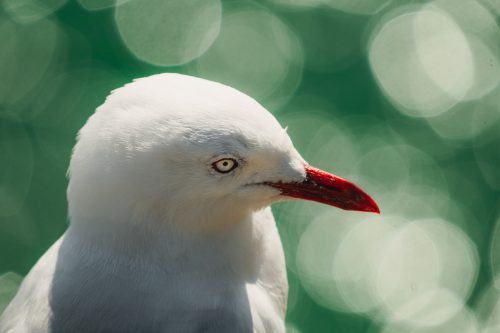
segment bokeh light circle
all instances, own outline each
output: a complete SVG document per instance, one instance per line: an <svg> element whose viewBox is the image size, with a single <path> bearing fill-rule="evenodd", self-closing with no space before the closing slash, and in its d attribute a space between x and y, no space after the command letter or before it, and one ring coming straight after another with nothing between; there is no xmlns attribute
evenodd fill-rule
<svg viewBox="0 0 500 333"><path fill-rule="evenodd" d="M384 247L384 245L396 230L396 226L402 222L402 218L395 216L387 216L383 218L377 217L366 218L361 222L355 224L345 235L341 241L333 259L333 264L332 277L340 291L340 294L349 310L358 313L367 313L377 309L380 305L380 300L377 296L374 284L374 276L377 269L375 260Z"/></svg>
<svg viewBox="0 0 500 333"><path fill-rule="evenodd" d="M396 321L389 321L382 330L377 332L384 333L465 333L480 333L480 327L474 313L466 307L461 308L457 310L460 304L454 302L452 296L443 294L443 298L439 299L435 307L421 309L430 321L423 325L408 323L404 323Z"/></svg>
<svg viewBox="0 0 500 333"><path fill-rule="evenodd" d="M427 327L437 326L447 321L457 314L464 306L463 300L460 299L446 289L432 289L418 293L413 297L408 299L408 302L401 304L394 312L390 320L394 322L403 322L414 326Z"/></svg>
<svg viewBox="0 0 500 333"><path fill-rule="evenodd" d="M494 333L500 331L500 275L498 275L493 278L493 282L484 288L481 293L477 302L476 301L474 307L477 314L483 325L482 333Z"/></svg>
<svg viewBox="0 0 500 333"><path fill-rule="evenodd" d="M301 47L294 33L277 16L265 9L253 4L245 5L239 5L226 8L219 36L211 48L197 60L193 67L193 74L212 80L226 84L238 89L264 103L272 101L287 99L295 91L302 77L302 52Z"/></svg>
<svg viewBox="0 0 500 333"><path fill-rule="evenodd" d="M19 212L14 215L6 216L0 215L0 237L0 241L12 240L28 248L34 248L40 244L40 230L35 218L32 215L30 211L27 207L23 207Z"/></svg>
<svg viewBox="0 0 500 333"><path fill-rule="evenodd" d="M326 212L317 217L308 227L303 234L298 245L296 259L297 272L303 286L310 296L319 304L333 310L342 311L351 311L343 299L339 289L333 278L333 259L343 238L355 224L350 221L337 219Z"/></svg>
<svg viewBox="0 0 500 333"><path fill-rule="evenodd" d="M392 320L409 321L415 324L418 322L422 325L430 321L426 312L421 312L434 306L441 307L445 304L450 304L446 311L440 313L443 317L447 312L450 317L455 314L451 310L460 310L462 305L469 296L476 281L479 261L477 251L474 245L463 231L446 221L436 218L430 218L414 221L404 226L386 244L385 249L378 258L376 282L377 291L387 317Z"/></svg>
<svg viewBox="0 0 500 333"><path fill-rule="evenodd" d="M190 1L178 0L131 0L115 8L115 21L123 41L129 50L139 59L154 65L165 66L171 66L184 64L198 57L206 51L214 41L219 33L221 18L221 4L219 0L194 0Z"/></svg>
<svg viewBox="0 0 500 333"><path fill-rule="evenodd" d="M418 295L423 291L434 289L438 286L440 272L442 263L435 243L431 236L425 230L414 224L409 224L400 230L390 239L386 243L384 250L380 253L379 262L375 279L376 291L380 300L382 300L386 311L393 313L399 310L404 303Z"/></svg>
<svg viewBox="0 0 500 333"><path fill-rule="evenodd" d="M48 16L57 10L64 5L69 0L42 0L44 1L36 0L3 0L1 4L2 4L5 10L12 18L14 20L20 23L28 24Z"/></svg>
<svg viewBox="0 0 500 333"><path fill-rule="evenodd" d="M461 228L441 218L434 217L419 220L415 222L421 227L426 229L432 236L438 245L439 255L442 262L439 283L441 287L445 288L464 301L468 299L473 289L476 282L479 270L479 255L476 246ZM458 276L462 277L459 279L455 278Z"/></svg>
<svg viewBox="0 0 500 333"><path fill-rule="evenodd" d="M391 215L362 218L344 213L324 211L304 231L298 246L296 256L296 267L299 278L309 295L318 303L333 310L345 312L365 313L381 321L396 321L414 325L440 325L461 311L474 286L477 277L479 260L475 246L459 228L441 219L435 218L416 220L408 223L403 216Z"/></svg>
<svg viewBox="0 0 500 333"><path fill-rule="evenodd" d="M381 27L376 29L369 46L369 59L372 70L378 82L385 93L404 115L416 117L427 117L439 115L447 110L464 98L473 83L474 77L474 62L468 41L461 29L449 15L435 7L429 6L417 10L412 7L406 12L388 15L388 19L382 20Z"/></svg>
<svg viewBox="0 0 500 333"><path fill-rule="evenodd" d="M57 24L49 20L43 19L28 25L18 25L11 21L0 19L0 37L4 48L9 50L9 52L0 52L0 76L2 79L0 82L0 104L15 108L16 104L35 86L36 86L49 69L55 54L58 50L61 34L60 29Z"/></svg>
<svg viewBox="0 0 500 333"><path fill-rule="evenodd" d="M466 140L479 139L496 127L500 120L500 113L497 106L500 105L500 89L497 89L478 100L468 101L458 104L446 112L438 116L425 119L432 129L442 138L448 140Z"/></svg>

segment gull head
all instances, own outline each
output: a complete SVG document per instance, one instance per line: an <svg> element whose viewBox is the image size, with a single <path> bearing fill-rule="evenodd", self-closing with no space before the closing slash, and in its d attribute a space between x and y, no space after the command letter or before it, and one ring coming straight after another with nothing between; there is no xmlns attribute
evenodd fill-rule
<svg viewBox="0 0 500 333"><path fill-rule="evenodd" d="M156 223L175 224L184 228L214 227L237 221L252 212L284 199L297 198L317 201L344 209L379 212L375 202L357 186L341 178L309 166L297 151L285 130L269 112L253 99L228 86L194 77L176 74L161 74L137 80L114 91L89 119L79 133L69 168L70 181L68 189L69 212L72 223L102 223L109 220L119 223Z"/></svg>

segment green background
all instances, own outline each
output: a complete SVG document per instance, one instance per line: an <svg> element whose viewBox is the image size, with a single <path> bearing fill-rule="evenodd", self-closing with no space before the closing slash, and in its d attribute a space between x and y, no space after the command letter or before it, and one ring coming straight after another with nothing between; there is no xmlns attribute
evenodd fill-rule
<svg viewBox="0 0 500 333"><path fill-rule="evenodd" d="M204 77L227 83L251 95L269 109L287 129L299 151L310 163L355 181L375 198L383 210L380 217L341 212L315 203L284 203L273 207L286 252L290 283L288 332L494 332L500 329L499 293L494 284L500 273L499 191L500 187L500 31L498 25L500 0L394 1L222 1L183 1L127 0L115 9L114 1L2 0L0 8L0 272L0 310L9 302L20 280L67 227L66 172L77 131L111 91L134 79L162 72L176 72ZM429 291L432 297L419 299Z"/></svg>

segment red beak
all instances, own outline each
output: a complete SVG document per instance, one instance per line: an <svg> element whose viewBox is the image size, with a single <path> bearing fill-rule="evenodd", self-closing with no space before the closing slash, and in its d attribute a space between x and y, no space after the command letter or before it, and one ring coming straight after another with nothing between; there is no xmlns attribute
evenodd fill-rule
<svg viewBox="0 0 500 333"><path fill-rule="evenodd" d="M280 182L267 184L273 187L279 189L284 196L314 201L334 206L346 210L373 212L379 214L380 212L379 208L373 199L356 185L344 179L314 167L306 166L306 179L301 182L286 183Z"/></svg>

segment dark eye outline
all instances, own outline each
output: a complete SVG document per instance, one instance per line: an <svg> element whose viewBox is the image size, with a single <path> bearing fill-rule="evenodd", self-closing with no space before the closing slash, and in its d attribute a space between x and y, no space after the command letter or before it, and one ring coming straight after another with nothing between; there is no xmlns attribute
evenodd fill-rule
<svg viewBox="0 0 500 333"><path fill-rule="evenodd" d="M212 168L216 171L220 173L225 174L229 173L235 169L239 166L239 164L237 160L233 158L222 158L212 163ZM222 161L230 161L234 164L233 165L230 169L226 170L221 170L217 165L217 164Z"/></svg>

